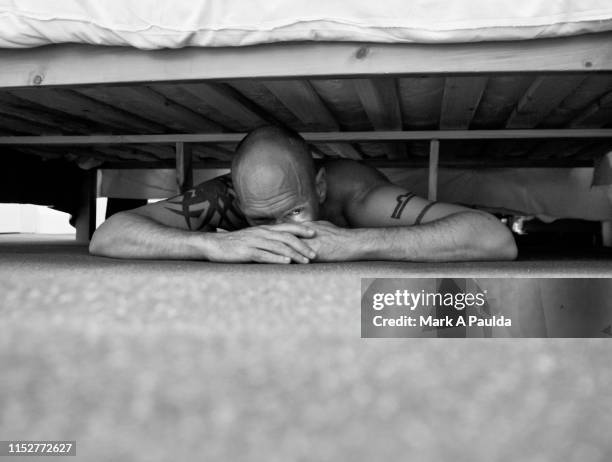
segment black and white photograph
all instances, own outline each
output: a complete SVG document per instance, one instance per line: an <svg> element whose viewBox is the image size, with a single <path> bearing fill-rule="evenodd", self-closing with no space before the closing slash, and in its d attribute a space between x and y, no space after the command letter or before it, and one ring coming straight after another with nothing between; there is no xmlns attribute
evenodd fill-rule
<svg viewBox="0 0 612 462"><path fill-rule="evenodd" d="M0 0L0 461L56 460L161 462L174 461L300 461L607 462L612 460L612 370L608 367L612 343L612 4L607 0L330 0L54 0Z"/></svg>

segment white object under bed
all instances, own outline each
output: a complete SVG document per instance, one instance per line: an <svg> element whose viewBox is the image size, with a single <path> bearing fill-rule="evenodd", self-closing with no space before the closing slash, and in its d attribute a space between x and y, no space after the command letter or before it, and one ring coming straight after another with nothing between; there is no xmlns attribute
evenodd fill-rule
<svg viewBox="0 0 612 462"><path fill-rule="evenodd" d="M285 41L336 41L444 43L531 39L571 35L612 30L612 2L608 0L386 0L382 1L360 0L345 1L329 0L290 1L282 0L105 0L0 0L0 48L34 47L49 44L70 42L103 45L130 46L145 49L176 48L190 46L240 46Z"/></svg>

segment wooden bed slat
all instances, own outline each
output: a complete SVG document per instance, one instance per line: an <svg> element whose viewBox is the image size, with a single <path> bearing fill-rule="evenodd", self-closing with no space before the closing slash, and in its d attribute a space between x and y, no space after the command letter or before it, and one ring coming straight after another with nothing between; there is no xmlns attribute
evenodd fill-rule
<svg viewBox="0 0 612 462"><path fill-rule="evenodd" d="M209 131L213 132L224 131L224 127L209 120L154 91L146 87L140 86L133 87L91 88L78 90L78 92L92 99L120 109L128 113L144 118L153 122L158 126L163 127L163 131L177 131L181 132L196 131L205 132Z"/></svg>
<svg viewBox="0 0 612 462"><path fill-rule="evenodd" d="M444 88L444 78L436 76L430 76L426 77L420 77L398 78L398 85L401 110L403 118L403 128L417 130L437 129L439 124L440 110ZM429 147L428 143L418 142L409 143L406 148L408 152L407 157L419 158L428 156Z"/></svg>
<svg viewBox="0 0 612 462"><path fill-rule="evenodd" d="M376 130L402 130L403 124L399 97L395 79L389 78L377 78L375 79L357 79L353 80L357 93L369 119ZM388 158L395 159L406 157L406 150L404 144L393 144L388 146Z"/></svg>
<svg viewBox="0 0 612 462"><path fill-rule="evenodd" d="M612 92L612 75L608 74L594 74L586 77L576 89L551 112L546 118L541 125L544 128L549 128L566 127L574 120L584 113L591 107L595 107L595 112L597 109L597 103L604 98L606 94ZM593 128L598 125L592 125Z"/></svg>
<svg viewBox="0 0 612 462"><path fill-rule="evenodd" d="M506 124L506 128L512 129L531 128L538 126L564 99L568 97L585 78L583 75L567 75L563 76L543 76L537 77L523 96L510 116Z"/></svg>
<svg viewBox="0 0 612 462"><path fill-rule="evenodd" d="M489 76L486 88L472 121L471 128L478 129L496 129L503 128L506 122L520 98L524 95L534 79L532 76L505 75L503 76Z"/></svg>
<svg viewBox="0 0 612 462"><path fill-rule="evenodd" d="M349 131L358 130L371 130L372 124L364 109L352 79L314 79L309 82L327 106L333 113L340 126L345 130Z"/></svg>
<svg viewBox="0 0 612 462"><path fill-rule="evenodd" d="M328 130L340 130L339 124L308 81L294 80L296 81L270 81L264 82L265 87L280 101L303 123L312 128L318 127ZM359 159L362 157L351 145L339 144L332 144L327 146L342 157L353 159Z"/></svg>
<svg viewBox="0 0 612 462"><path fill-rule="evenodd" d="M87 134L98 131L104 133L104 130L100 130L100 126L87 121L82 121L73 117L68 116L61 112L52 110L28 101L23 100L6 92L0 92L0 113L7 115L15 114L24 119L33 122L60 128L62 133Z"/></svg>
<svg viewBox="0 0 612 462"><path fill-rule="evenodd" d="M249 123L249 126L244 129L247 131L265 125L274 125L294 130L279 118L275 112L273 113L267 111L228 83L224 83L216 84L210 83L206 85L218 94L213 96L224 99L221 103L231 106L231 112L237 117L244 117L244 114L249 114L250 120L242 123ZM324 153L317 146L310 144L314 157L324 157ZM279 106L283 105L279 102Z"/></svg>
<svg viewBox="0 0 612 462"><path fill-rule="evenodd" d="M263 121L267 124L274 125L283 126L285 125L275 113L271 113L259 105L254 101L242 93L235 87L227 83L221 83L217 85L224 95L234 100L249 111L255 114ZM258 121L257 126L250 126L249 129L257 127L261 125Z"/></svg>
<svg viewBox="0 0 612 462"><path fill-rule="evenodd" d="M306 126L281 102L274 95L261 81L244 79L225 83L229 90L234 92L238 101L245 105L252 104L257 110L251 109L261 116L265 115L265 120L269 123L290 128L294 130L301 131L305 130Z"/></svg>
<svg viewBox="0 0 612 462"><path fill-rule="evenodd" d="M4 114L5 113L0 113L0 128L13 132L38 135L42 134L47 135L59 135L63 133L59 128L49 125L22 119L22 118Z"/></svg>
<svg viewBox="0 0 612 462"><path fill-rule="evenodd" d="M440 129L468 129L481 100L488 81L487 77L447 77L445 83L440 116Z"/></svg>
<svg viewBox="0 0 612 462"><path fill-rule="evenodd" d="M583 108L582 112L571 121L569 125L573 128L578 128L582 126L589 127L599 127L612 124L612 91L606 95L601 96L599 99L586 108ZM566 140L562 141L558 140L550 140L538 144L536 148L532 149L529 154L529 158L538 159L567 158L577 156L579 152L584 152L592 143L585 144L585 142ZM588 100L587 95L593 91L593 86L585 96L586 90L581 92L582 97L564 104L556 110L554 116L546 120L550 123L557 120L566 120L571 114L575 114L574 106L584 105L579 102ZM600 85L595 85L594 89L598 94L602 88L608 88L612 83L608 78L604 81L600 81ZM612 150L612 141L608 146L608 150Z"/></svg>
<svg viewBox="0 0 612 462"><path fill-rule="evenodd" d="M610 75L595 75L587 77L544 119L540 126L545 127L557 127L566 126L573 120L578 123L581 117L588 121L590 115L598 113L600 108L598 102L591 103L595 100L605 98L602 94L612 89L612 80ZM584 141L562 140L550 140L539 142L529 149L527 155L530 161L542 159L569 158L573 157L579 152L584 151L585 147L591 144ZM585 126L598 127L594 120L590 120ZM598 126L605 124L605 118Z"/></svg>
<svg viewBox="0 0 612 462"><path fill-rule="evenodd" d="M478 108L489 79L485 76L464 77L450 76L445 79L444 89L440 111L439 124L440 129L449 129L453 130L468 129ZM474 156L478 154L479 146L473 144L463 143L455 143L457 146L454 152L460 152L464 155L470 156Z"/></svg>
<svg viewBox="0 0 612 462"><path fill-rule="evenodd" d="M569 125L571 128L596 127L608 126L612 125L612 92L610 92L600 98L588 107L572 121Z"/></svg>
<svg viewBox="0 0 612 462"><path fill-rule="evenodd" d="M556 140L550 140L539 145L537 150L529 155L535 159L572 158L580 157L582 155L599 155L602 150L612 150L612 143L602 145L601 143L588 143L586 146L584 142L568 141L563 142ZM587 107L583 109L581 113L574 117L568 125L572 128L589 127L600 127L612 124L612 91L601 96ZM611 80L609 76L598 76L587 79L591 80L589 90L598 93L602 90L609 88L612 84ZM586 90L581 91L582 98L568 102L568 105L578 105L587 98L584 94Z"/></svg>
<svg viewBox="0 0 612 462"><path fill-rule="evenodd" d="M357 79L353 80L357 93L369 119L376 130L402 130L402 118L398 94L396 87L395 80L391 78L377 78L375 79Z"/></svg>
<svg viewBox="0 0 612 462"><path fill-rule="evenodd" d="M49 108L89 120L116 128L122 132L129 130L147 133L164 132L164 127L97 101L70 90L60 89L21 89L19 90L11 90L11 94L18 97Z"/></svg>
<svg viewBox="0 0 612 462"><path fill-rule="evenodd" d="M270 81L264 82L265 87L273 94L302 122L311 128L315 128L319 127L329 129L338 130L339 126L335 118L324 104L309 82L296 80L289 80L285 81Z"/></svg>
<svg viewBox="0 0 612 462"><path fill-rule="evenodd" d="M156 85L151 87L156 91L212 120L230 120L222 124L238 131L246 131L265 123L260 116L236 98L234 93L226 86L214 83L199 83L197 84L165 85ZM212 118L214 113L219 119Z"/></svg>
<svg viewBox="0 0 612 462"><path fill-rule="evenodd" d="M308 128L261 83L263 82L247 80L227 82L222 84L233 98L241 104L253 112L259 115L266 124L279 126L294 131L301 131ZM311 144L311 148L315 156L324 157L330 155L335 155L334 151L330 148L325 148L328 152L315 145Z"/></svg>
<svg viewBox="0 0 612 462"><path fill-rule="evenodd" d="M398 79L398 85L400 96L401 110L403 115L404 129L432 129L438 127L440 110L444 89L444 78L436 77L416 77L412 78L402 78Z"/></svg>

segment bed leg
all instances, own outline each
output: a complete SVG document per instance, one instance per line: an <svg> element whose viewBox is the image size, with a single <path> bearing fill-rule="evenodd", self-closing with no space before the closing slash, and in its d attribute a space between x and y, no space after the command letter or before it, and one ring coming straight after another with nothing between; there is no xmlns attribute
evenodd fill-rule
<svg viewBox="0 0 612 462"><path fill-rule="evenodd" d="M428 199L431 201L437 201L438 172L439 154L439 147L440 143L439 140L434 139L430 141L429 164L428 187Z"/></svg>
<svg viewBox="0 0 612 462"><path fill-rule="evenodd" d="M602 221L602 243L604 247L612 247L612 221Z"/></svg>
<svg viewBox="0 0 612 462"><path fill-rule="evenodd" d="M181 194L193 187L192 149L190 144L186 144L183 142L176 142L176 178L178 189Z"/></svg>
<svg viewBox="0 0 612 462"><path fill-rule="evenodd" d="M97 170L93 169L86 172L85 180L82 187L81 196L81 203L76 221L76 238L77 242L85 243L89 242L96 228L96 209L97 187Z"/></svg>

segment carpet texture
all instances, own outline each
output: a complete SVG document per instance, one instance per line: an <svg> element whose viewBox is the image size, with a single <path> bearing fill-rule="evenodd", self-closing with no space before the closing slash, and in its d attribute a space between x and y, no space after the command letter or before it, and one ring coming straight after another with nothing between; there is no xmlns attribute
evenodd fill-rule
<svg viewBox="0 0 612 462"><path fill-rule="evenodd" d="M84 247L62 239L41 240L4 236L0 242L0 439L77 439L77 457L65 460L118 461L218 460L315 461L406 459L424 461L607 461L611 459L612 396L609 340L471 339L360 339L360 277L457 274L479 276L560 273L564 275L612 275L610 260L574 259L561 263L536 260L498 264L421 265L376 263L274 266L270 265L218 265L200 262L127 261L90 257Z"/></svg>

